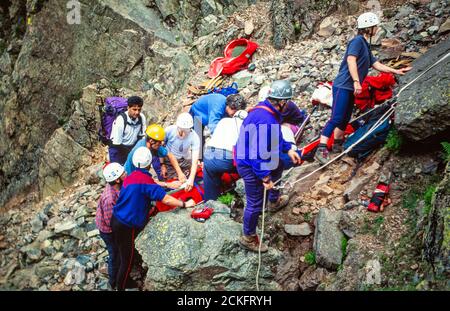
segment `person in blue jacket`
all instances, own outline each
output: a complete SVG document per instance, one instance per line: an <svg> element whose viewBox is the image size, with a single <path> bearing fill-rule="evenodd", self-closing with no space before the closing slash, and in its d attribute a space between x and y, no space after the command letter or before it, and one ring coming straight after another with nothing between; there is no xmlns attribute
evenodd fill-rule
<svg viewBox="0 0 450 311"><path fill-rule="evenodd" d="M342 152L342 148L345 129L351 117L354 105L354 97L361 93L362 89L361 85L368 73L370 67L380 71L403 75L412 68L410 67L404 68L397 70L382 64L374 57L371 51L370 45L372 36L377 32L377 26L380 22L378 16L370 11L359 16L357 20L358 35L349 42L337 76L334 81L332 89L333 95L332 115L322 131L319 145L315 154L315 159L324 165L330 158L327 146L328 141L334 131L334 137L333 152L338 153Z"/></svg>
<svg viewBox="0 0 450 311"><path fill-rule="evenodd" d="M233 117L238 110L246 110L246 102L242 96L238 94L233 94L226 97L224 95L217 93L212 93L201 96L192 106L189 112L194 117L194 128L199 137L202 137L202 147L205 142L205 137L203 134L204 127L207 126L211 134L213 134L218 123L223 117Z"/></svg>
<svg viewBox="0 0 450 311"><path fill-rule="evenodd" d="M236 145L235 159L238 173L244 179L247 204L244 212L243 227L243 234L239 241L242 247L251 251L257 252L259 247L259 239L256 233L256 229L259 216L262 210L264 187L269 191L268 210L274 212L286 206L289 199L287 195L280 196L280 192L273 189L274 183L282 176L283 166L280 157L281 153L287 153L294 164L300 161L300 157L291 144L283 139L280 124L282 117L282 113L288 101L292 96L292 88L290 82L283 80L279 80L272 83L268 98L251 109L247 117L243 122ZM260 250L265 253L269 248L263 243Z"/></svg>
<svg viewBox="0 0 450 311"><path fill-rule="evenodd" d="M137 169L125 178L123 185L116 203L113 209L113 215L111 219L111 224L114 241L118 249L119 255L119 266L116 278L116 286L119 291L129 287L135 287L128 278L133 260L134 250L134 240L137 234L143 229L147 222L151 209L151 201L161 201L165 204L175 207L193 207L195 203L191 200L184 202L174 198L166 193L162 187L156 184L148 171L152 162L152 156L150 150L145 147L140 147L134 152L133 159L133 164Z"/></svg>

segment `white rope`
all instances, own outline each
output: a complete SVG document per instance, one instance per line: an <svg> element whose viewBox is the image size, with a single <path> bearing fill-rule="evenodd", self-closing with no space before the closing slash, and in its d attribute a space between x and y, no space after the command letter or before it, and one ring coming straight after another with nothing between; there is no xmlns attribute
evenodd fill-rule
<svg viewBox="0 0 450 311"><path fill-rule="evenodd" d="M258 259L258 264L256 278L256 286L258 292L259 290L259 277L261 265L261 250L264 233L265 216L266 200L267 189L264 186L263 202L262 219L262 223L261 232L259 240Z"/></svg>

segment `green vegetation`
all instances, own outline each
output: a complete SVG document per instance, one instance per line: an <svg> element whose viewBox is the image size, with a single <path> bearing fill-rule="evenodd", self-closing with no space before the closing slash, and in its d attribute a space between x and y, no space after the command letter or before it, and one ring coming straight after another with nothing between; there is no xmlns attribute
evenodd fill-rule
<svg viewBox="0 0 450 311"><path fill-rule="evenodd" d="M228 192L229 193L224 194L219 197L218 196L218 201L228 206L231 206L231 204L235 198L234 195Z"/></svg>
<svg viewBox="0 0 450 311"><path fill-rule="evenodd" d="M310 222L312 220L312 216L310 212L308 212L304 214L304 221L306 222Z"/></svg>
<svg viewBox="0 0 450 311"><path fill-rule="evenodd" d="M341 262L343 262L347 253L347 248L348 240L346 236L342 236L341 243L342 254L342 258Z"/></svg>
<svg viewBox="0 0 450 311"><path fill-rule="evenodd" d="M384 222L384 216L381 216L381 215L372 220L368 217L365 217L362 229L362 232L366 234L371 233L369 234L377 235L380 233L380 229L382 225Z"/></svg>
<svg viewBox="0 0 450 311"><path fill-rule="evenodd" d="M315 253L312 251L310 251L305 254L305 262L309 265L314 265L316 262Z"/></svg>
<svg viewBox="0 0 450 311"><path fill-rule="evenodd" d="M432 185L428 186L423 196L424 197L425 205L424 209L423 211L425 215L428 215L430 211L432 206L432 202L433 194L435 193L436 189L436 185Z"/></svg>
<svg viewBox="0 0 450 311"><path fill-rule="evenodd" d="M446 142L441 142L441 144L444 150L444 155L443 157L444 161L449 162L450 160L450 143Z"/></svg>
<svg viewBox="0 0 450 311"><path fill-rule="evenodd" d="M389 150L396 153L399 152L403 143L403 139L402 138L395 127L393 127L389 132L386 142L385 147Z"/></svg>

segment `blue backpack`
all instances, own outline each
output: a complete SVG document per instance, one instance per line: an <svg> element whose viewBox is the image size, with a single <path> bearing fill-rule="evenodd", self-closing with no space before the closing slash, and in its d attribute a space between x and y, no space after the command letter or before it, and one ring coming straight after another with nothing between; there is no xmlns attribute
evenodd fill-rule
<svg viewBox="0 0 450 311"><path fill-rule="evenodd" d="M373 132L357 145L353 147L353 149L349 151L348 155L355 158L360 161L366 158L373 151L378 147L384 144L387 138L389 131L391 127L391 123L389 119L387 119ZM346 149L359 140L362 136L366 134L379 119L383 115L386 110L382 108L375 111L367 116L366 122L347 138L343 146Z"/></svg>
<svg viewBox="0 0 450 311"><path fill-rule="evenodd" d="M239 92L238 90L238 86L236 82L234 82L228 87L219 88L215 88L211 91L207 93L218 93L223 95L227 97L228 96L233 94L237 94Z"/></svg>

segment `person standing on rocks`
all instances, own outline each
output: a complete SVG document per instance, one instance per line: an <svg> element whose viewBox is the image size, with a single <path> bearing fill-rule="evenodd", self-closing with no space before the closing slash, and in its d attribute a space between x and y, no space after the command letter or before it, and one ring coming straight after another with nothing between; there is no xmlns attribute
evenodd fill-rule
<svg viewBox="0 0 450 311"><path fill-rule="evenodd" d="M109 147L109 162L116 162L123 165L127 159L127 155L131 151L138 140L145 136L145 131L146 121L145 116L141 113L143 104L143 98L136 96L132 96L127 99L128 107L127 111L118 115L113 123L111 133L111 144Z"/></svg>
<svg viewBox="0 0 450 311"><path fill-rule="evenodd" d="M195 129L200 138L202 136L202 148L205 142L205 137L203 134L204 127L207 126L211 135L213 134L218 123L223 117L232 117L239 110L246 110L247 103L241 95L237 94L232 94L227 97L218 93L202 95L192 106L189 111L196 123L195 125Z"/></svg>
<svg viewBox="0 0 450 311"><path fill-rule="evenodd" d="M246 110L240 110L234 114L233 118L224 118L218 122L215 132L207 143L205 152L203 165L204 197L204 201L213 200L217 200L221 192L222 184L221 176L225 173L236 173L236 168L233 163L233 148L236 144L242 124L248 114Z"/></svg>
<svg viewBox="0 0 450 311"><path fill-rule="evenodd" d="M334 142L332 150L333 154L342 152L344 135L345 128L350 120L354 105L355 96L361 93L362 89L361 84L368 74L369 68L373 68L379 71L402 75L413 68L409 67L397 70L382 64L374 57L371 51L371 39L376 33L380 22L378 16L371 12L367 12L358 17L357 22L358 34L348 43L346 51L337 76L334 81L332 89L333 95L333 102L331 119L327 123L322 131L320 142L315 154L315 159L324 164L330 160L329 152L327 148L327 144L330 137L334 132Z"/></svg>
<svg viewBox="0 0 450 311"><path fill-rule="evenodd" d="M275 212L286 206L289 200L288 195L282 195L273 189L274 183L281 177L283 166L279 156L283 152L288 154L294 164L298 163L301 159L290 143L286 142L283 138L280 123L282 119L282 113L287 104L288 100L292 98L292 87L289 81L279 80L273 82L267 99L251 109L241 128L236 146L236 152L235 157L237 165L237 171L244 181L247 204L244 212L243 227L243 234L239 241L242 247L254 252L258 252L259 246L259 239L256 233L256 229L259 216L262 211L264 196L264 187L269 191L268 211ZM262 244L260 252L267 252L268 245Z"/></svg>
<svg viewBox="0 0 450 311"><path fill-rule="evenodd" d="M103 175L107 183L107 184L100 197L97 208L95 221L101 237L105 243L108 251L108 267L109 283L112 289L115 289L116 285L116 277L118 269L118 250L113 238L111 223L111 219L113 211L113 208L119 196L123 181L126 175L124 168L119 163L109 163L103 170Z"/></svg>
<svg viewBox="0 0 450 311"><path fill-rule="evenodd" d="M112 233L119 252L118 269L115 285L118 290L123 290L126 288L135 288L136 286L129 277L133 261L134 251L134 241L136 236L145 226L151 211L151 201L160 201L165 204L174 207L193 207L195 204L192 200L184 202L167 195L163 188L155 183L149 172L152 161L152 156L150 150L145 147L140 147L135 152L133 156L133 164L137 169L124 179L123 185L116 204L113 209L113 215L111 221Z"/></svg>

